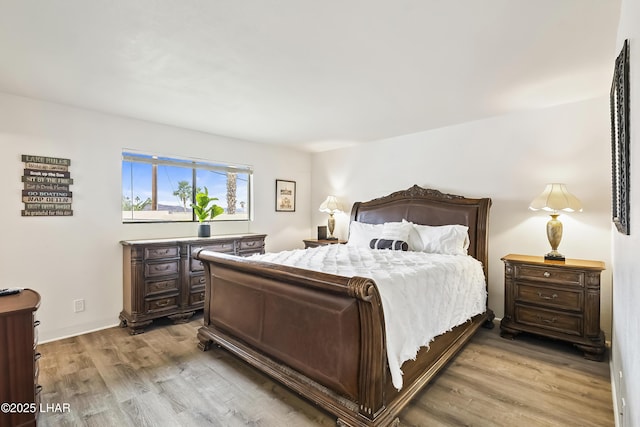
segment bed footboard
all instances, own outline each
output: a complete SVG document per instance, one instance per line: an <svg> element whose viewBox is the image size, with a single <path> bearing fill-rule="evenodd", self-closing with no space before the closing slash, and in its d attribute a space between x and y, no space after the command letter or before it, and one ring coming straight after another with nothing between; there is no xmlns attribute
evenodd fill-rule
<svg viewBox="0 0 640 427"><path fill-rule="evenodd" d="M228 350L338 417L343 425L377 425L384 408L384 393L387 386L388 375L382 306L375 283L370 279L356 277L350 278L239 258L201 249L194 257L203 262L206 278L204 324L198 333L200 349L206 350L214 343Z"/></svg>

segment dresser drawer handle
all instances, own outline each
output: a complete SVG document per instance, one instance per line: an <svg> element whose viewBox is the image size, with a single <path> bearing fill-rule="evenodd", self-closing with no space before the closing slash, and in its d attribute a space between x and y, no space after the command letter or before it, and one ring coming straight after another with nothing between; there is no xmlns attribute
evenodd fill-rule
<svg viewBox="0 0 640 427"><path fill-rule="evenodd" d="M246 242L245 244L248 246L254 246L258 243L254 241L252 242Z"/></svg>
<svg viewBox="0 0 640 427"><path fill-rule="evenodd" d="M35 320L34 323L34 327L35 327L39 326L41 322L39 321L41 320Z"/></svg>
<svg viewBox="0 0 640 427"><path fill-rule="evenodd" d="M556 323L557 322L557 318L554 317L550 319L546 319L541 317L542 316L537 316L538 320L543 323L550 324Z"/></svg>
<svg viewBox="0 0 640 427"><path fill-rule="evenodd" d="M155 266L155 269L158 270L163 271L167 270L172 267L171 266L170 264L166 264L168 265L160 266Z"/></svg>
<svg viewBox="0 0 640 427"><path fill-rule="evenodd" d="M156 305L158 307L164 307L168 305L171 301L171 299L165 299L167 300L157 302Z"/></svg>
<svg viewBox="0 0 640 427"><path fill-rule="evenodd" d="M543 275L545 278L549 278L551 275L549 272L545 271Z"/></svg>
<svg viewBox="0 0 640 427"><path fill-rule="evenodd" d="M38 361L41 357L41 353L37 352L34 355L34 361Z"/></svg>
<svg viewBox="0 0 640 427"><path fill-rule="evenodd" d="M538 296L542 299L547 300L553 300L559 297L557 296L559 295L555 294L555 293L550 296L543 295L541 292L538 292Z"/></svg>
<svg viewBox="0 0 640 427"><path fill-rule="evenodd" d="M205 284L206 283L206 279L203 277L202 276L199 280L200 285L201 284Z"/></svg>
<svg viewBox="0 0 640 427"><path fill-rule="evenodd" d="M36 385L35 390L35 394L37 394L41 392L43 388L40 384Z"/></svg>

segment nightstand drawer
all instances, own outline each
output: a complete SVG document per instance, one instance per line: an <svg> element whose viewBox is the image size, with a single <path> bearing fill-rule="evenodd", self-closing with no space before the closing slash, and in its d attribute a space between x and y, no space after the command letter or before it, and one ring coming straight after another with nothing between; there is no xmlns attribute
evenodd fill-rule
<svg viewBox="0 0 640 427"><path fill-rule="evenodd" d="M571 285L584 287L585 277L584 272L551 267L543 267L524 265L515 265L515 278L520 279L538 281L543 281L549 283L555 283L567 285Z"/></svg>
<svg viewBox="0 0 640 427"><path fill-rule="evenodd" d="M553 287L533 286L521 283L516 283L516 301L535 304L552 308L557 308L581 312L583 305L583 292L580 290L560 289Z"/></svg>
<svg viewBox="0 0 640 427"><path fill-rule="evenodd" d="M515 311L515 323L521 324L558 332L568 335L574 335L578 336L582 335L582 316L557 311L534 308L523 306L516 304Z"/></svg>

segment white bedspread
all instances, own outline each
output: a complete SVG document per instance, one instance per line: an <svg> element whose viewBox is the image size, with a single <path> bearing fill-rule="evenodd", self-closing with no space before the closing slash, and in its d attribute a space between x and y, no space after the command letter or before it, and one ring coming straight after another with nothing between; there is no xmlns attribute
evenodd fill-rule
<svg viewBox="0 0 640 427"><path fill-rule="evenodd" d="M349 277L358 276L374 279L381 296L385 321L388 360L393 384L399 391L402 387L402 363L415 358L420 347L427 346L437 336L463 323L475 315L485 311L486 299L485 279L481 263L470 256L426 254L422 252L379 250L336 244L311 249L286 251L252 256L256 259Z"/></svg>

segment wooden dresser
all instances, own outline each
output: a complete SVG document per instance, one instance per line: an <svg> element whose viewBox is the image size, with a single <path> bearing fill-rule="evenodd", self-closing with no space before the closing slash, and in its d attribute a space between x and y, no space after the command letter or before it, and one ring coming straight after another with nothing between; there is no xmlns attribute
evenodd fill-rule
<svg viewBox="0 0 640 427"><path fill-rule="evenodd" d="M505 265L505 313L501 323L501 337L512 338L521 332L532 333L573 343L578 348L584 352L585 359L602 361L605 350L604 334L600 328L600 276L605 267L604 263L600 261L569 259L565 261L545 261L543 257L510 254L502 258Z"/></svg>
<svg viewBox="0 0 640 427"><path fill-rule="evenodd" d="M26 289L18 294L0 297L0 404L4 404L3 409L0 413L0 426L35 426L39 411L41 386L38 385L38 360L41 354L37 352L37 328L38 322L35 318L35 314L40 304L40 295L32 290Z"/></svg>
<svg viewBox="0 0 640 427"><path fill-rule="evenodd" d="M226 235L204 238L193 237L187 238L122 241L123 249L123 310L120 314L121 327L129 327L131 334L141 333L155 318L168 317L177 322L186 321L197 310L203 308L205 286L204 269L201 262L192 258L192 252L201 248L234 255L243 256L264 252L266 234L243 234L241 235Z"/></svg>

